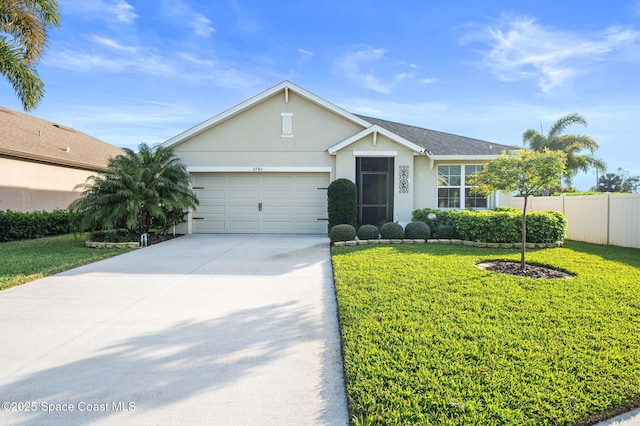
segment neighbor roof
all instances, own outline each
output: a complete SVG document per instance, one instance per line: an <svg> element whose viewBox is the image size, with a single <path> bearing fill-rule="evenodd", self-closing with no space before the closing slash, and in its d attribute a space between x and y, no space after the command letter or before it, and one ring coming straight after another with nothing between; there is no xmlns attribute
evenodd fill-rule
<svg viewBox="0 0 640 426"><path fill-rule="evenodd" d="M478 156L492 155L496 156L500 155L502 151L510 151L518 148L512 146L504 145L452 134L375 118L359 115L357 115L361 118L372 124L377 125L413 143L422 147L429 156L457 156L461 155Z"/></svg>
<svg viewBox="0 0 640 426"><path fill-rule="evenodd" d="M4 156L88 170L105 170L109 159L123 153L123 151L107 143L68 127L5 108L0 106L0 156Z"/></svg>

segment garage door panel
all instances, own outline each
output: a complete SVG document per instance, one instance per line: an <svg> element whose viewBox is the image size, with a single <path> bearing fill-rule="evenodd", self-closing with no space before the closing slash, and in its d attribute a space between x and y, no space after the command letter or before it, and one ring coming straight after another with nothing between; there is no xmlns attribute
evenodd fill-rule
<svg viewBox="0 0 640 426"><path fill-rule="evenodd" d="M296 192L296 198L306 200L313 200L322 204L322 205L326 205L326 200L319 200L318 197L318 193L320 192L326 195L326 191L322 192L320 191L322 190L309 190L308 191L300 190Z"/></svg>
<svg viewBox="0 0 640 426"><path fill-rule="evenodd" d="M317 206L298 206L295 210L295 215L299 217L303 217L307 218L310 217L314 217L315 220L317 220L317 216L318 208Z"/></svg>
<svg viewBox="0 0 640 426"><path fill-rule="evenodd" d="M327 221L321 221L315 220L317 221L298 221L296 224L296 232L301 233L314 233L323 234L327 233Z"/></svg>
<svg viewBox="0 0 640 426"><path fill-rule="evenodd" d="M194 223L194 232L198 233L199 232L225 232L225 220L195 220Z"/></svg>
<svg viewBox="0 0 640 426"><path fill-rule="evenodd" d="M250 220L244 221L235 219L228 221L228 232L237 232L239 233L246 232L258 233L260 230L259 221L255 220Z"/></svg>
<svg viewBox="0 0 640 426"><path fill-rule="evenodd" d="M192 177L193 186L198 187L213 187L218 186L223 184L225 180L225 175L203 174L193 174Z"/></svg>
<svg viewBox="0 0 640 426"><path fill-rule="evenodd" d="M229 186L232 187L250 188L254 188L258 187L259 183L259 174L244 175L242 174L233 174L228 176L227 181Z"/></svg>
<svg viewBox="0 0 640 426"><path fill-rule="evenodd" d="M296 212L292 211L291 206L282 205L280 206L268 205L263 208L263 215L266 219L272 216L285 217L289 217L293 218Z"/></svg>
<svg viewBox="0 0 640 426"><path fill-rule="evenodd" d="M194 173L192 177L200 203L193 217L201 217L202 220L193 220L193 232L211 233L326 233L326 222L318 219L327 217L326 204L326 188L329 182L329 173Z"/></svg>
<svg viewBox="0 0 640 426"><path fill-rule="evenodd" d="M230 189L228 192L228 199L238 201L254 201L257 203L259 199L259 192L254 190L250 190Z"/></svg>
<svg viewBox="0 0 640 426"><path fill-rule="evenodd" d="M269 233L288 233L293 232L292 230L294 226L294 221L271 221L265 219L263 222L263 231Z"/></svg>
<svg viewBox="0 0 640 426"><path fill-rule="evenodd" d="M224 216L226 213L226 209L225 205L221 204L213 205L204 205L201 202L197 210L197 216L201 217L209 215L220 215Z"/></svg>
<svg viewBox="0 0 640 426"><path fill-rule="evenodd" d="M255 218L254 217L258 211L257 205L231 205L227 206L227 211L228 215L232 216L236 216L243 215L248 217Z"/></svg>
<svg viewBox="0 0 640 426"><path fill-rule="evenodd" d="M291 202L292 192L291 190L265 190L262 197L264 201L275 200L284 200L289 203Z"/></svg>

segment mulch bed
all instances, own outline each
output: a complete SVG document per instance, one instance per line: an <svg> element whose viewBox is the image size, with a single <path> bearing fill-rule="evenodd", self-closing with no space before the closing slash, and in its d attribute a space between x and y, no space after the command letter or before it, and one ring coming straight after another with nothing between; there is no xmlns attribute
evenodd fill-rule
<svg viewBox="0 0 640 426"><path fill-rule="evenodd" d="M496 272L531 278L563 279L573 278L573 275L563 271L536 265L526 264L524 270L522 270L519 262L494 261L496 262L485 262L477 265L479 268Z"/></svg>
<svg viewBox="0 0 640 426"><path fill-rule="evenodd" d="M148 233L147 240L148 245L158 244L159 243L183 236L185 234L176 234L174 235L171 233L167 234L149 234Z"/></svg>

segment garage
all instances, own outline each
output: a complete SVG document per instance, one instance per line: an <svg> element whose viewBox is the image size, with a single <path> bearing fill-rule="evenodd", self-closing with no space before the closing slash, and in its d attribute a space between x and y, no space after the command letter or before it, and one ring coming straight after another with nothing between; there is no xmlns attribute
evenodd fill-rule
<svg viewBox="0 0 640 426"><path fill-rule="evenodd" d="M193 233L308 233L319 234L327 232L327 188L329 184L329 173L192 173L192 183L200 204L192 215Z"/></svg>

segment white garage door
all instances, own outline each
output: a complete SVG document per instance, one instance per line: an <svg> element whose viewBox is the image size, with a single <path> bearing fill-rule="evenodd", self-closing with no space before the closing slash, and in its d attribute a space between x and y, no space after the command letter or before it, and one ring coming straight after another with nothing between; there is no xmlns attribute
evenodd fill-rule
<svg viewBox="0 0 640 426"><path fill-rule="evenodd" d="M192 173L193 186L200 203L193 215L193 233L327 233L327 188L329 184L329 173Z"/></svg>

